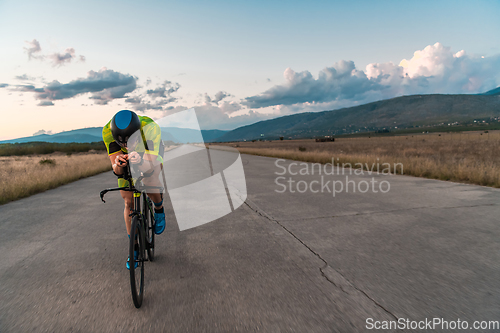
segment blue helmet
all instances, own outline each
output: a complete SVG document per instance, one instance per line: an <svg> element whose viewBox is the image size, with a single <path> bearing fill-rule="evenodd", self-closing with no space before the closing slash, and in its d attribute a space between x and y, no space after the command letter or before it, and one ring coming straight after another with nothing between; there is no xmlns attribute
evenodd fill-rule
<svg viewBox="0 0 500 333"><path fill-rule="evenodd" d="M114 139L121 147L126 146L126 144L131 135L141 128L141 122L139 118L135 112L128 110L122 110L115 114L111 121L110 128L111 126L111 132Z"/></svg>

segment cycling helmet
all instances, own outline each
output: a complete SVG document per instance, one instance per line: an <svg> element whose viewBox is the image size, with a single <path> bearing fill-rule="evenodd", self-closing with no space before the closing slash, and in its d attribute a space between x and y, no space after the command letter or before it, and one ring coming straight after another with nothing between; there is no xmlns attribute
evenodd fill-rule
<svg viewBox="0 0 500 333"><path fill-rule="evenodd" d="M130 136L141 128L141 122L139 118L135 112L128 110L121 110L113 116L110 126L112 135L114 139L120 146L125 147Z"/></svg>

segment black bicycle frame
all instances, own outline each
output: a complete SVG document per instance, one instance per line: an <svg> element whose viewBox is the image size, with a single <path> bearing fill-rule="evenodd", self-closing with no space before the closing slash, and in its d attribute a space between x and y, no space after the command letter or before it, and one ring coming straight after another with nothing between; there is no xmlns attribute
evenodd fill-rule
<svg viewBox="0 0 500 333"><path fill-rule="evenodd" d="M128 186L123 187L111 188L100 191L100 196L101 200L105 203L104 196L106 193L114 191L128 191L133 192L134 200L134 208L129 216L141 215L140 206L141 195L143 192L147 193L146 189L151 189L159 190L161 194L163 190L161 187L145 186L142 184L142 180L146 177L143 175L139 177L135 180L135 184L140 184L141 190L140 192L133 184L134 183L131 176L130 167L127 163L126 173L123 178L128 181ZM153 208L147 204L148 209L154 214ZM146 204L148 200L144 200Z"/></svg>

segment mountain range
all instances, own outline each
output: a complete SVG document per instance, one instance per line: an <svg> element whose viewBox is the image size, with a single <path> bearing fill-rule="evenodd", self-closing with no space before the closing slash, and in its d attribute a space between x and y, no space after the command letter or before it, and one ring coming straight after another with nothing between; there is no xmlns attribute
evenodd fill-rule
<svg viewBox="0 0 500 333"><path fill-rule="evenodd" d="M182 128L162 128L162 137L164 141L170 140L176 143L201 142L216 142L238 141L260 139L276 139L280 137L293 138L301 138L375 131L427 126L432 126L440 124L455 123L499 117L500 113L500 87L494 89L481 94L465 94L447 95L441 94L404 96L336 110L317 112L307 112L284 116L240 127L230 131L214 130L201 130L202 138L197 130ZM102 126L68 131L50 135L44 134L3 141L1 143L31 142L35 141L64 143L73 142L94 142L101 141Z"/></svg>
<svg viewBox="0 0 500 333"><path fill-rule="evenodd" d="M280 137L293 138L301 138L344 134L416 127L471 121L475 119L495 118L500 116L500 87L486 93L475 95L462 94L452 95L415 95L398 97L357 106L330 111L301 113L258 122L250 125L240 127L226 133L216 140L220 142L251 140L263 138L268 139L276 139Z"/></svg>
<svg viewBox="0 0 500 333"><path fill-rule="evenodd" d="M70 143L74 142L78 143L91 142L97 142L102 141L102 127L93 127L61 132L56 134L43 134L2 141L0 141L0 144L7 143L43 142L66 143ZM202 137L200 136L198 131L193 129L179 128L162 128L162 139L165 141L172 141L176 143L201 142L202 138L204 142L209 142L213 141L227 132L228 131L216 130L201 130Z"/></svg>

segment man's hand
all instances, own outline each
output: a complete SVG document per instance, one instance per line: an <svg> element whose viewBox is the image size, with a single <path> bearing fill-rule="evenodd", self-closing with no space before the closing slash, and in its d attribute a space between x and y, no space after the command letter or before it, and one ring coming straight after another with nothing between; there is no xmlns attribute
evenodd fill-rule
<svg viewBox="0 0 500 333"><path fill-rule="evenodd" d="M117 166L124 167L127 165L128 155L126 154L119 154L115 159L115 163Z"/></svg>
<svg viewBox="0 0 500 333"><path fill-rule="evenodd" d="M141 155L136 152L130 152L132 153L128 154L128 158L132 164L137 164L141 162Z"/></svg>

